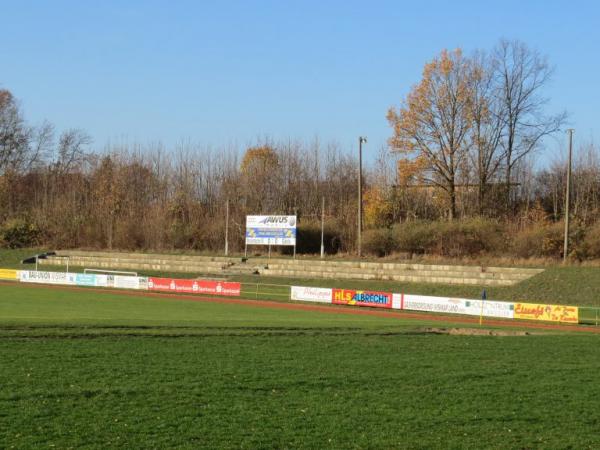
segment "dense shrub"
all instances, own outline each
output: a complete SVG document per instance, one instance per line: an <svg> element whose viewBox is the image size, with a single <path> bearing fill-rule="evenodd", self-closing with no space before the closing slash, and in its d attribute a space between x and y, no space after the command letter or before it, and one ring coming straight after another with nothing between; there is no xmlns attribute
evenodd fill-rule
<svg viewBox="0 0 600 450"><path fill-rule="evenodd" d="M40 231L38 227L26 220L20 219L13 219L6 221L0 229L0 241L3 246L14 249L17 248L30 247L36 245L40 236Z"/></svg>
<svg viewBox="0 0 600 450"><path fill-rule="evenodd" d="M407 252L413 254L422 254L431 252L435 246L436 238L433 223L422 221L415 221L399 224L394 227L394 233L395 239L398 244L397 251Z"/></svg>
<svg viewBox="0 0 600 450"><path fill-rule="evenodd" d="M393 230L388 228L380 228L365 231L363 235L363 250L367 253L373 254L381 257L388 255L398 250L399 246Z"/></svg>
<svg viewBox="0 0 600 450"><path fill-rule="evenodd" d="M584 244L586 248L586 258L600 258L600 222L598 222L588 230L585 236L584 240Z"/></svg>
<svg viewBox="0 0 600 450"><path fill-rule="evenodd" d="M397 244L396 250L417 254L432 254L455 257L480 255L485 252L495 252L502 248L505 240L504 230L497 222L483 219L471 219L471 220L447 222L408 222L394 227L395 240Z"/></svg>
<svg viewBox="0 0 600 450"><path fill-rule="evenodd" d="M563 229L564 225L560 223L549 224L541 223L514 233L511 237L511 248L515 255L522 258L541 257L548 257L557 258L561 257L563 248Z"/></svg>

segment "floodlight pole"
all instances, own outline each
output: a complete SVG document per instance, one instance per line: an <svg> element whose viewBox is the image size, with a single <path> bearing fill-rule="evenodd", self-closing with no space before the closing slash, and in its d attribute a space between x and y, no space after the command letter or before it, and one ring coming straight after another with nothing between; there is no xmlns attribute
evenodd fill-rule
<svg viewBox="0 0 600 450"><path fill-rule="evenodd" d="M569 237L570 203L571 180L572 164L572 147L573 135L574 129L568 129L569 137L569 146L568 161L567 176L566 187L565 210L565 219L564 242L563 259L563 263L566 263L568 258L568 241Z"/></svg>
<svg viewBox="0 0 600 450"><path fill-rule="evenodd" d="M293 251L293 257L294 261L296 259L297 241L298 237L298 233L296 232L296 237L294 242ZM294 209L294 213L296 220L296 230L298 229L298 209L296 206Z"/></svg>
<svg viewBox="0 0 600 450"><path fill-rule="evenodd" d="M227 198L226 203L226 215L225 234L225 256L228 256L228 228L229 218L229 201Z"/></svg>
<svg viewBox="0 0 600 450"><path fill-rule="evenodd" d="M322 204L321 225L321 241L320 254L322 260L324 257L324 216L325 202L325 198L323 195L322 200Z"/></svg>
<svg viewBox="0 0 600 450"><path fill-rule="evenodd" d="M362 144L367 142L367 138L359 135L359 162L358 185L358 217L357 240L357 251L359 258L362 254Z"/></svg>

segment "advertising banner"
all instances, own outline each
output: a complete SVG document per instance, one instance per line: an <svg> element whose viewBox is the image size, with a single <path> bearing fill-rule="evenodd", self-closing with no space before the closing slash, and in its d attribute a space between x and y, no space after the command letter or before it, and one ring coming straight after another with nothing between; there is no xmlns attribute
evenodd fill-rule
<svg viewBox="0 0 600 450"><path fill-rule="evenodd" d="M97 286L96 281L97 274L81 274L79 273L75 275L75 284L79 286Z"/></svg>
<svg viewBox="0 0 600 450"><path fill-rule="evenodd" d="M148 280L148 289L152 291L174 292L200 294L218 295L227 296L239 296L241 291L241 284L237 282L225 282L209 280L201 280L179 279L151 277Z"/></svg>
<svg viewBox="0 0 600 450"><path fill-rule="evenodd" d="M112 278L113 284L112 282L112 287L116 288L129 289L140 289L140 281L139 277L135 276L130 276L114 275Z"/></svg>
<svg viewBox="0 0 600 450"><path fill-rule="evenodd" d="M147 277L138 277L139 281L139 289L142 290L148 290L149 278Z"/></svg>
<svg viewBox="0 0 600 450"><path fill-rule="evenodd" d="M393 295L392 293L392 308L395 309L403 309L403 294L398 294L394 293Z"/></svg>
<svg viewBox="0 0 600 450"><path fill-rule="evenodd" d="M505 302L486 300L473 300L465 299L465 314L479 316L482 312L482 302L483 304L483 316L491 317L514 319L514 304L509 302Z"/></svg>
<svg viewBox="0 0 600 450"><path fill-rule="evenodd" d="M56 284L63 285L75 285L76 274L72 273L60 272L36 271L19 271L19 278L21 282L32 283Z"/></svg>
<svg viewBox="0 0 600 450"><path fill-rule="evenodd" d="M291 300L305 301L325 303L332 303L332 294L333 290L329 288L308 287L292 286L291 289Z"/></svg>
<svg viewBox="0 0 600 450"><path fill-rule="evenodd" d="M19 279L21 282L30 283L39 283L65 285L89 286L96 287L108 287L108 275L58 272L38 271L18 271Z"/></svg>
<svg viewBox="0 0 600 450"><path fill-rule="evenodd" d="M13 280L17 280L18 278L18 273L16 270L8 269L0 269L0 279Z"/></svg>
<svg viewBox="0 0 600 450"><path fill-rule="evenodd" d="M96 274L96 286L99 287L107 287L109 286L108 281L109 276L105 274Z"/></svg>
<svg viewBox="0 0 600 450"><path fill-rule="evenodd" d="M488 317L509 318L511 319L515 317L515 308L513 303L487 300L480 300L453 298L412 295L403 295L403 309L420 311L444 313L470 315L477 316L482 315ZM482 301L483 303L483 312L482 309Z"/></svg>
<svg viewBox="0 0 600 450"><path fill-rule="evenodd" d="M457 314L467 314L467 312L464 300L460 299L414 295L404 295L403 309L420 311Z"/></svg>
<svg viewBox="0 0 600 450"><path fill-rule="evenodd" d="M372 291L337 289L332 289L332 303L338 304L377 307L382 308L392 308L392 293Z"/></svg>
<svg viewBox="0 0 600 450"><path fill-rule="evenodd" d="M294 245L296 237L296 229L269 229L247 228L246 231L246 240L248 244L257 245L268 245L269 243L272 245Z"/></svg>
<svg viewBox="0 0 600 450"><path fill-rule="evenodd" d="M296 216L246 216L246 244L251 245L288 245L292 246L296 245Z"/></svg>
<svg viewBox="0 0 600 450"><path fill-rule="evenodd" d="M83 274L79 273L75 275L75 284L78 286L108 287L108 275L102 274Z"/></svg>
<svg viewBox="0 0 600 450"><path fill-rule="evenodd" d="M518 319L523 319L555 322L578 323L578 307L561 305L534 304L530 303L515 303L514 317Z"/></svg>

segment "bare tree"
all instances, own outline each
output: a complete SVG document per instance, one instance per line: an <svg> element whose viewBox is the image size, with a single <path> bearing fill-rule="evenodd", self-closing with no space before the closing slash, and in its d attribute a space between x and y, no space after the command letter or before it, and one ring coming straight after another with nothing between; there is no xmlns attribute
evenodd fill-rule
<svg viewBox="0 0 600 450"><path fill-rule="evenodd" d="M505 168L506 198L506 206L510 209L511 201L511 182L512 172L516 164L539 146L543 138L558 131L565 122L566 118L566 112L555 115L544 115L544 107L549 100L542 95L543 88L548 84L553 72L546 59L522 42L502 40L495 48L493 52L493 61L497 85L496 97L503 104L504 128L502 143Z"/></svg>
<svg viewBox="0 0 600 450"><path fill-rule="evenodd" d="M59 138L57 152L57 157L55 163L55 169L60 173L66 173L73 167L82 163L86 156L87 148L92 142L91 137L84 131L80 129L71 129L62 133Z"/></svg>
<svg viewBox="0 0 600 450"><path fill-rule="evenodd" d="M8 90L0 90L0 173L10 169L15 170L19 168L25 163L26 159L29 142L29 131L15 98Z"/></svg>
<svg viewBox="0 0 600 450"><path fill-rule="evenodd" d="M470 134L471 142L470 161L475 170L478 181L478 195L477 199L479 215L483 215L489 182L495 179L502 161L501 146L505 117L505 110L504 103L495 95L494 74L493 67L489 57L483 52L474 54L471 78L471 116L473 123Z"/></svg>

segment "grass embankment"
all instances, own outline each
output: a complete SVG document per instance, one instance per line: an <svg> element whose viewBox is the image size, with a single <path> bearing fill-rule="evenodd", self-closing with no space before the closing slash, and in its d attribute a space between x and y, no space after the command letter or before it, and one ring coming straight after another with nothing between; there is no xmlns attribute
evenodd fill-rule
<svg viewBox="0 0 600 450"><path fill-rule="evenodd" d="M455 448L595 448L599 446L600 386L595 382L600 366L598 335L548 334L518 337L449 336L422 334L418 328L424 325L395 318L327 314L226 304L125 296L120 292L69 291L9 284L0 286L0 447L35 448L180 447L199 448Z"/></svg>

